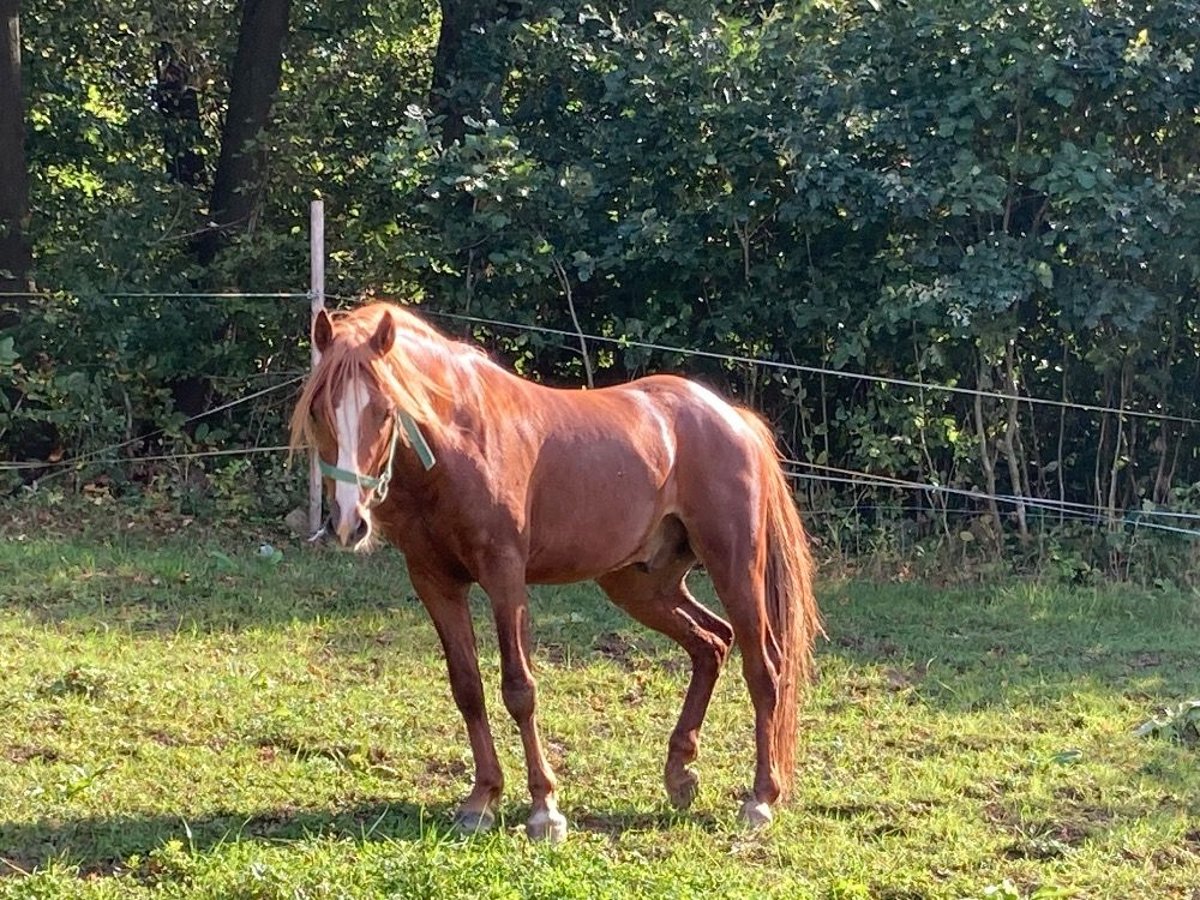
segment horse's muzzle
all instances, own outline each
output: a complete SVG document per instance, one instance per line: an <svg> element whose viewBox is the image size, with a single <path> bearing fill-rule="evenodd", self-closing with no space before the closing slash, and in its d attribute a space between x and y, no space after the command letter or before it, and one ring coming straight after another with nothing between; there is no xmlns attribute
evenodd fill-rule
<svg viewBox="0 0 1200 900"><path fill-rule="evenodd" d="M322 523L322 527L308 539L310 543L328 543L335 542L343 548L357 551L366 549L372 533L370 513L360 507L353 510L347 514L343 515L336 500L330 498L331 511Z"/></svg>
<svg viewBox="0 0 1200 900"><path fill-rule="evenodd" d="M356 510L339 518L335 532L341 547L349 549L360 549L369 538L371 533L371 526L369 520L369 514L365 515Z"/></svg>

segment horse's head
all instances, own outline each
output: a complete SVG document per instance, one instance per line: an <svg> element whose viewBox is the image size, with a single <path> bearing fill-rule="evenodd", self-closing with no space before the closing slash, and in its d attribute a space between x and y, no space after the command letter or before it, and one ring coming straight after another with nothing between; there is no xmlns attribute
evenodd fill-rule
<svg viewBox="0 0 1200 900"><path fill-rule="evenodd" d="M318 360L291 417L291 449L315 448L332 512L327 527L343 546L364 550L372 534L371 510L386 499L395 463L411 476L415 460L428 471L436 462L426 434L437 441L440 408L444 412L452 403L453 394L439 379L452 355L449 342L400 307L377 303L330 315L322 309L314 319L312 337Z"/></svg>
<svg viewBox="0 0 1200 900"><path fill-rule="evenodd" d="M293 445L300 432L317 451L331 512L329 526L342 546L359 550L368 547L372 533L371 510L386 498L398 440L401 436L401 415L376 375L373 362L388 356L395 341L395 321L385 311L372 332L347 324L337 325L323 309L314 322L312 338L321 359L299 404L293 423Z"/></svg>

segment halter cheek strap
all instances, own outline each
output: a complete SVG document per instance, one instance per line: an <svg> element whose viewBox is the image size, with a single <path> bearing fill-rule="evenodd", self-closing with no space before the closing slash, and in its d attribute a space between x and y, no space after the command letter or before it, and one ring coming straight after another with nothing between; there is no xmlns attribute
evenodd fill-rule
<svg viewBox="0 0 1200 900"><path fill-rule="evenodd" d="M406 412L399 412L398 417L400 422L404 429L410 445L418 457L423 467L427 471L433 468L436 463L436 459L429 445L417 424ZM394 453L395 441L395 436L393 434L392 453Z"/></svg>
<svg viewBox="0 0 1200 900"><path fill-rule="evenodd" d="M323 475L334 480L357 485L360 488L373 491L373 505L380 503L386 498L390 481L392 476L396 447L400 436L399 429L403 428L410 444L425 470L431 470L436 463L436 459L429 445L416 422L405 412L401 411L393 415L392 432L385 467L379 476L372 476L330 465L318 457L318 466Z"/></svg>

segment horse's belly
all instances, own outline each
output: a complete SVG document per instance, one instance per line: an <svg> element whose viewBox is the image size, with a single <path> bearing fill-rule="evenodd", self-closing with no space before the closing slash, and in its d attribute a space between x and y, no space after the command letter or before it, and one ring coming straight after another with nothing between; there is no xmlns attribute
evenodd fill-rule
<svg viewBox="0 0 1200 900"><path fill-rule="evenodd" d="M664 516L664 496L648 482L635 487L627 486L623 489L601 489L585 492L570 491L556 503L546 503L535 509L529 523L529 550L526 580L532 583L566 583L590 579L653 555L656 525Z"/></svg>

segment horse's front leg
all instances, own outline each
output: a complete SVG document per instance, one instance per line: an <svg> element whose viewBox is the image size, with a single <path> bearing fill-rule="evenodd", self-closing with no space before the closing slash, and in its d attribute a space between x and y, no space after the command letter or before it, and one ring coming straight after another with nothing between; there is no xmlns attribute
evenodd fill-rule
<svg viewBox="0 0 1200 900"><path fill-rule="evenodd" d="M532 806L526 829L527 836L534 840L563 841L567 832L567 819L559 812L555 794L556 780L547 760L539 736L536 721L536 684L529 664L529 618L523 568L514 567L496 578L480 582L492 601L502 665L502 694L506 707L518 726L524 748Z"/></svg>
<svg viewBox="0 0 1200 900"><path fill-rule="evenodd" d="M468 602L469 585L413 572L411 576L414 588L428 611L442 643L453 697L465 721L475 765L474 786L454 817L455 828L465 833L485 832L494 825L496 810L503 787L503 776L488 723L473 627Z"/></svg>

